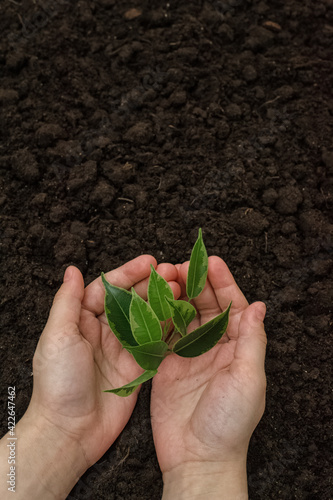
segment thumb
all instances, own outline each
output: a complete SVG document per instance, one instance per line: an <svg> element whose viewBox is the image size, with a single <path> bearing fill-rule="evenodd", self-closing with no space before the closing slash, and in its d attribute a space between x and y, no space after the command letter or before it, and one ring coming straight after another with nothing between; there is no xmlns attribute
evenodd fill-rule
<svg viewBox="0 0 333 500"><path fill-rule="evenodd" d="M78 326L81 312L81 306L84 294L84 282L81 272L75 266L71 266L66 269L63 280L63 283L55 296L48 320L47 325L47 330L52 329L58 330L63 328L70 323L74 323Z"/></svg>
<svg viewBox="0 0 333 500"><path fill-rule="evenodd" d="M262 302L256 302L246 308L241 317L239 325L239 335L235 352L235 358L239 360L243 363L246 362L257 368L264 368L267 339L263 323L266 312L266 305Z"/></svg>

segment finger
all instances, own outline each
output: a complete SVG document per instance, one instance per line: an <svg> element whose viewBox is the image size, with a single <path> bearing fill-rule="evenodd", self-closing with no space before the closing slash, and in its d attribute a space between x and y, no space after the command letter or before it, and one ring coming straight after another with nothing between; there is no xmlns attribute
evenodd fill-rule
<svg viewBox="0 0 333 500"><path fill-rule="evenodd" d="M223 310L227 309L228 305L232 301L231 315L236 315L243 311L249 305L246 299L236 283L231 272L225 262L220 258L216 256L209 257L208 279L216 295L220 308Z"/></svg>
<svg viewBox="0 0 333 500"><path fill-rule="evenodd" d="M82 300L84 295L84 282L81 272L75 266L71 266L66 269L64 277L63 283L55 296L46 327L44 331L57 331L61 330L70 323L79 324Z"/></svg>
<svg viewBox="0 0 333 500"><path fill-rule="evenodd" d="M267 308L263 302L256 302L247 307L241 317L239 325L239 333L235 353L235 360L239 360L243 364L248 364L259 369L264 369L264 365L267 340L263 322Z"/></svg>
<svg viewBox="0 0 333 500"><path fill-rule="evenodd" d="M186 279L185 277L185 282L181 273L182 264L176 264L175 266L177 270L178 274L178 276L177 280L181 288L181 291L180 296L185 298L186 296Z"/></svg>
<svg viewBox="0 0 333 500"><path fill-rule="evenodd" d="M174 297L176 300L180 298L181 293L181 289L178 282L174 281L167 282L170 286L172 290Z"/></svg>
<svg viewBox="0 0 333 500"><path fill-rule="evenodd" d="M161 275L166 281L176 281L178 277L178 273L177 268L173 264L167 263L162 263L158 265L156 269L157 273Z"/></svg>
<svg viewBox="0 0 333 500"><path fill-rule="evenodd" d="M130 261L118 268L105 274L106 279L112 284L116 286L128 289L149 276L150 272L150 263L156 268L156 259L149 255L142 255ZM100 276L86 287L83 302L84 307L95 314L96 316L102 314L104 310L104 305L105 289Z"/></svg>

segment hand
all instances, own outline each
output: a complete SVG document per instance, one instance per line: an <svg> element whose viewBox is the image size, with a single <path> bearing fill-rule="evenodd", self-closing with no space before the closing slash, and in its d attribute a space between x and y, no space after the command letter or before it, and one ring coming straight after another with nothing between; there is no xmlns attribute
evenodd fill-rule
<svg viewBox="0 0 333 500"><path fill-rule="evenodd" d="M246 457L249 440L264 411L266 382L264 368L266 337L263 324L265 305L259 302L249 306L224 262L219 257L210 257L207 282L204 291L193 302L198 312L197 317L190 326L190 330L208 321L227 308L231 300L232 304L227 332L213 349L197 358L188 359L172 354L163 361L153 381L151 408L153 435L158 459L163 475L165 487L165 498L196 498L196 494L202 498L247 498L246 487ZM184 296L188 263L178 266L179 280ZM240 488L229 490L225 483L237 483Z"/></svg>
<svg viewBox="0 0 333 500"><path fill-rule="evenodd" d="M17 426L20 460L20 498L64 498L69 492L82 473L102 456L115 440L126 424L136 403L138 391L125 399L102 391L123 385L136 378L143 371L111 332L104 311L104 288L100 277L85 289L81 273L76 267L68 267L64 277L64 282L55 297L47 324L38 343L33 362L34 385L32 397L28 410ZM141 256L106 274L106 278L113 284L127 289L133 286L142 297L146 298L150 264L156 265L155 259L147 255ZM177 269L170 264L161 264L156 270L168 280L175 293L179 295L179 285L171 280L177 279ZM38 477L42 484L40 490L31 484L33 494L29 497L29 490L22 490L23 486L27 486L31 478Z"/></svg>
<svg viewBox="0 0 333 500"><path fill-rule="evenodd" d="M34 389L29 410L34 411L64 432L70 435L81 444L88 467L96 462L105 452L118 436L128 421L136 402L138 391L126 398L103 392L103 390L120 386L134 379L143 371L110 331L104 311L105 290L99 277L84 290L83 279L80 272L76 268L72 267L67 270L64 283L56 295L48 322L38 344L33 363L34 381ZM155 259L149 256L141 256L106 274L106 279L115 285L128 289L133 286L140 295L146 298L148 278L151 264L157 265ZM168 264L161 264L157 270L168 280L174 280L177 276L175 267Z"/></svg>

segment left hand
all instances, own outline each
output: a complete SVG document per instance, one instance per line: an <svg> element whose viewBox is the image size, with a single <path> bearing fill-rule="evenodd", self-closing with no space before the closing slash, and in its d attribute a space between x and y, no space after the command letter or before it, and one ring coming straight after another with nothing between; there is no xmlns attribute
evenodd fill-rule
<svg viewBox="0 0 333 500"><path fill-rule="evenodd" d="M84 289L83 279L79 269L70 266L65 273L64 282L55 297L48 321L39 341L33 361L34 387L31 402L27 412L32 417L30 421L43 419L78 443L87 467L95 463L113 443L128 421L136 403L138 390L128 397L124 398L102 391L124 385L139 376L143 372L132 356L124 349L110 330L104 311L104 301L105 291L100 277ZM156 260L152 257L145 254L106 274L106 279L114 285L128 289L133 286L142 298L147 299L147 286L151 263L156 267ZM172 281L177 279L177 270L172 264L160 264L156 270L169 282L175 293L179 295L179 285Z"/></svg>

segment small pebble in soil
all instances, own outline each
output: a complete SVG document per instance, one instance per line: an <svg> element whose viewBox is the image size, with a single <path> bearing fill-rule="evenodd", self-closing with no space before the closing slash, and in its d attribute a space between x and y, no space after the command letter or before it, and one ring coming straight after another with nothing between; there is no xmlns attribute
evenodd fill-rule
<svg viewBox="0 0 333 500"><path fill-rule="evenodd" d="M142 10L135 8L131 8L125 12L124 17L127 20L131 20L135 19L140 16L142 15Z"/></svg>

